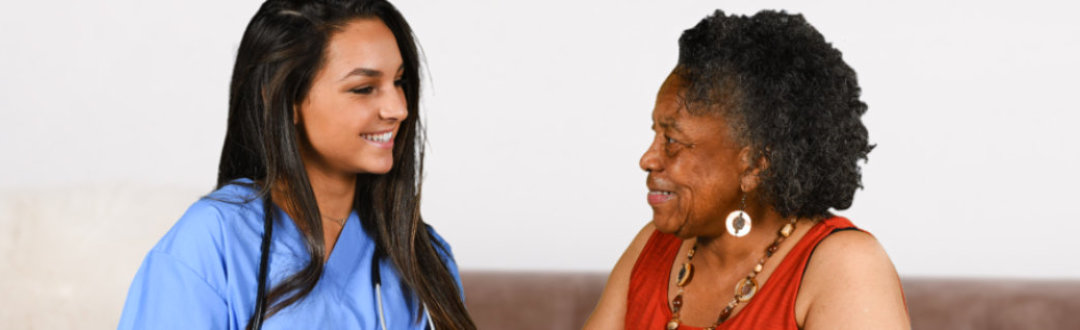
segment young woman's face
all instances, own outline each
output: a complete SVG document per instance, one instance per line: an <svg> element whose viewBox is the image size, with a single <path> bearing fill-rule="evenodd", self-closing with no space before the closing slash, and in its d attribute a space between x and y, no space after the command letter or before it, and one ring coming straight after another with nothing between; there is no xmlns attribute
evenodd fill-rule
<svg viewBox="0 0 1080 330"><path fill-rule="evenodd" d="M326 48L322 68L316 73L306 98L294 108L295 120L301 139L301 154L308 171L317 170L330 175L364 173L385 174L392 168L394 139L402 122L408 114L406 100L402 87L403 61L394 34L380 19L361 19L350 22L331 35Z"/></svg>

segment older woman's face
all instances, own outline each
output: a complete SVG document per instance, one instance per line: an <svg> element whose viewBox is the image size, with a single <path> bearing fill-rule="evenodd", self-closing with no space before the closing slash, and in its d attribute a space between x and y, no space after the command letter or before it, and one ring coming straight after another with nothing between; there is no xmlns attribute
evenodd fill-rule
<svg viewBox="0 0 1080 330"><path fill-rule="evenodd" d="M738 206L740 195L739 147L729 133L730 129L721 116L712 114L692 115L686 110L680 96L686 83L674 74L669 76L660 89L652 116L655 135L653 142L641 158L640 167L647 172L648 201L653 210L653 222L659 231L686 238L696 236L718 236L724 231L724 217Z"/></svg>

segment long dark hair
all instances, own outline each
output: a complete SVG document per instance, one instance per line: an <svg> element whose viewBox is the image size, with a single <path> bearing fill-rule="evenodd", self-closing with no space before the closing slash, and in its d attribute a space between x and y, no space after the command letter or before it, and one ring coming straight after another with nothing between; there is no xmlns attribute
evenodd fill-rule
<svg viewBox="0 0 1080 330"><path fill-rule="evenodd" d="M299 136L293 122L293 106L302 102L324 60L324 51L331 35L353 19L378 18L393 32L403 60L404 69L403 86L408 112L394 141L393 168L384 175L358 174L353 206L366 232L376 243L375 258L388 258L400 274L402 282L429 309L431 320L439 329L475 329L467 313L455 280L437 250L446 248L437 245L419 213L423 152L423 129L419 120L420 71L419 54L411 29L399 12L389 2L374 0L323 0L319 1L267 0L248 24L240 45L231 83L228 126L220 163L217 184L219 188L241 178L250 178L256 182L265 212L256 304L247 329L259 329L265 318L302 299L313 290L323 271L325 251L321 217L299 150ZM274 218L271 206L275 202L289 210L304 238L310 260L304 268L267 291L266 284L268 252ZM275 201L271 189L283 199Z"/></svg>

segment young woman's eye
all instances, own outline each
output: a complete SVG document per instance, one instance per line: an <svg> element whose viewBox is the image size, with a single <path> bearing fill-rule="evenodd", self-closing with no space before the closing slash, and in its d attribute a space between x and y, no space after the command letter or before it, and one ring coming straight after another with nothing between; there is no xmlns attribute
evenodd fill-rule
<svg viewBox="0 0 1080 330"><path fill-rule="evenodd" d="M404 78L399 78L394 81L394 85L398 87L400 87L404 86L405 82L406 82Z"/></svg>
<svg viewBox="0 0 1080 330"><path fill-rule="evenodd" d="M374 88L372 87L363 87L361 88L355 88L350 90L351 93L357 94L361 94L365 95L370 94L373 92Z"/></svg>

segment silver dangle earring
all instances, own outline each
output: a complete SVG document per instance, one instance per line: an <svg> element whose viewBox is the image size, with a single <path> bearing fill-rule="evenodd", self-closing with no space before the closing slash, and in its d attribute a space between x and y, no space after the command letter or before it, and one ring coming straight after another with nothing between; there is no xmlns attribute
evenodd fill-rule
<svg viewBox="0 0 1080 330"><path fill-rule="evenodd" d="M741 200L740 208L730 213L726 219L726 228L728 233L735 237L742 237L747 235L751 230L752 224L751 219L748 214L744 211L745 209L746 194L744 193Z"/></svg>

